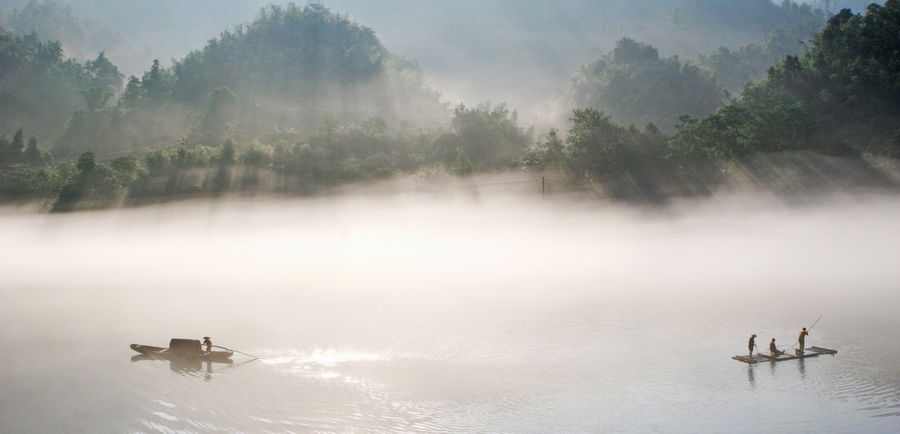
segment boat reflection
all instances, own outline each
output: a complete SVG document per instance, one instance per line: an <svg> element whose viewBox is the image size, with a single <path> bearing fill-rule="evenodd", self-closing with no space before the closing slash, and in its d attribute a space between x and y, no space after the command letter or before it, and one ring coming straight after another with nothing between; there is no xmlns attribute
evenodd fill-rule
<svg viewBox="0 0 900 434"><path fill-rule="evenodd" d="M207 382L211 379L214 372L213 365L218 364L229 366L233 365L232 359L206 359L195 357L164 356L156 355L140 354L131 357L131 363L148 360L152 361L165 360L169 361L170 370L175 373L182 375L199 376L201 373Z"/></svg>

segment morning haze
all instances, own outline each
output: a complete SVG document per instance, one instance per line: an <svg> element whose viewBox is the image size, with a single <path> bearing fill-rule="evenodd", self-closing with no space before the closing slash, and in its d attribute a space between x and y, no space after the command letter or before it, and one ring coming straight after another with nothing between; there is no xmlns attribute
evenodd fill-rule
<svg viewBox="0 0 900 434"><path fill-rule="evenodd" d="M67 2L0 0L0 265L0 433L61 432L760 432L895 432L900 428L897 338L897 194L900 183L900 69L897 65L900 2L751 0L298 2L74 0Z"/></svg>

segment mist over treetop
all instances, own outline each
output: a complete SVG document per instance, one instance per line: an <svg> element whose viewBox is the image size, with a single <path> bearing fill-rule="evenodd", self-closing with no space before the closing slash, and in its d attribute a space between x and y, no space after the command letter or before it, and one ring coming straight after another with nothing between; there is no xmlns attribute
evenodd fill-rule
<svg viewBox="0 0 900 434"><path fill-rule="evenodd" d="M347 85L371 79L384 71L388 52L378 40L373 30L350 21L320 5L300 7L290 3L286 8L273 5L262 10L256 20L245 26L239 26L232 32L223 32L219 38L211 40L203 50L192 51L182 60L176 62L172 68L177 80L173 87L173 97L179 100L190 101L216 87L226 86L237 92L256 91L271 93L288 91L291 96L313 96L317 86L333 83Z"/></svg>
<svg viewBox="0 0 900 434"><path fill-rule="evenodd" d="M790 2L786 8L781 0L605 0L601 1L567 0L548 2L533 0L452 1L395 0L390 2L369 2L357 0L330 0L320 3L375 30L382 44L394 53L415 60L440 83L436 87L452 105L463 102L470 106L486 100L507 103L527 120L544 110L543 103L560 88L577 68L613 49L615 42L625 36L657 47L662 57L678 55L684 60L725 47L733 51L750 43L760 42L771 29L782 26L787 30L801 20L804 4L823 9L824 1ZM62 39L67 55L90 60L102 49L124 74L139 76L158 58L168 68L170 58L181 59L224 31L252 19L260 8L272 2L248 0L202 0L160 1L147 8L135 1L79 0L67 6L85 23L93 18L121 34L121 44L98 46L81 57L68 49L72 41ZM832 14L845 7L861 13L869 0L836 0L829 3ZM2 0L0 9L8 18L14 9L25 10L30 0ZM56 38L35 27L43 38ZM735 83L738 89L743 85L743 77Z"/></svg>
<svg viewBox="0 0 900 434"><path fill-rule="evenodd" d="M279 123L296 126L311 125L300 118L318 119L325 111L345 119L359 120L376 114L387 119L394 119L402 113L411 116L423 114L445 119L447 114L438 100L439 95L425 85L417 66L393 55L381 44L373 30L317 4L300 7L292 3L286 7L272 6L262 9L255 20L213 39L201 50L192 51L183 59L175 62L170 70L172 99L188 106L202 107L213 88L228 87L244 101L262 100L261 109L255 116L265 118L275 116ZM284 114L284 108L297 110L298 114ZM280 103L282 107L272 107L273 103Z"/></svg>
<svg viewBox="0 0 900 434"><path fill-rule="evenodd" d="M91 58L101 51L112 51L125 48L122 35L117 32L107 23L95 18L79 17L71 5L64 5L53 0L30 0L19 7L14 7L5 17L0 13L0 25L15 33L24 34L35 32L46 40L60 42L68 57L83 59Z"/></svg>
<svg viewBox="0 0 900 434"><path fill-rule="evenodd" d="M822 31L824 12L792 2L735 2L747 9L761 5L776 15L748 15L773 26L764 39L734 50L725 47L694 62L637 38L621 37L610 52L577 72L563 112L569 119L520 126L518 107L505 103L458 104L453 112L426 81L417 64L391 54L373 30L317 4L266 7L251 21L222 34L167 66L157 58L143 75L130 77L121 94L121 76L105 56L84 64L62 58L60 44L9 34L7 52L40 47L20 65L0 79L4 109L57 107L53 117L21 116L5 131L18 131L0 162L10 164L4 181L12 197L57 195L58 210L236 193L312 194L341 184L404 177L443 177L525 169L535 174L550 170L574 186L600 186L603 198L665 204L670 197L707 195L744 173L764 186L772 179L765 167L781 164L785 175L802 166L851 178L850 185L894 186L890 172L872 168L878 176L863 176L872 157L888 169L897 153L895 42L884 35L895 34L897 1L889 0L884 6L870 5L865 16L841 10ZM53 156L97 163L31 169L47 163L36 141L48 136L30 129L32 120L64 130L49 139ZM671 5L650 14L676 37L705 34L684 23L704 17L681 17ZM514 82L516 73L533 74L536 70L517 71L499 57L494 65L504 71L492 79ZM472 31L486 46L504 47L502 39L482 30ZM742 87L737 98L721 91L720 77L728 77L727 88ZM627 26L611 30L601 25L601 36L634 30ZM656 4L648 0L625 8L633 12ZM26 153L23 138L33 136L35 145ZM80 94L83 106L73 107L72 97ZM458 54L481 47L460 46ZM809 38L809 44L793 43L797 38ZM780 152L785 158L760 158ZM675 5L700 4L686 0Z"/></svg>
<svg viewBox="0 0 900 434"><path fill-rule="evenodd" d="M679 116L685 114L695 117L704 117L722 105L723 99L722 89L712 74L689 62L681 62L678 56L660 58L657 49L647 44L638 42L628 38L622 38L611 53L581 68L573 78L567 101L573 108L593 107L610 113L617 123L643 125L651 123L668 132L672 132Z"/></svg>

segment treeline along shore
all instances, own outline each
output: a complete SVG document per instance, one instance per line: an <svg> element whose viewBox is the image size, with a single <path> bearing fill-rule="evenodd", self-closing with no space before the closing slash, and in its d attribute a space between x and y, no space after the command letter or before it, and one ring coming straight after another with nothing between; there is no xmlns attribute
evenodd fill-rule
<svg viewBox="0 0 900 434"><path fill-rule="evenodd" d="M746 184L790 194L839 188L874 187L897 190L900 133L900 0L871 5L861 14L845 9L833 14L788 1L778 6L768 1L734 3L765 5L782 21L769 32L766 44L751 44L736 50L723 49L693 61L662 57L653 46L623 37L612 52L574 72L570 89L559 97L568 121L539 133L520 122L517 112L502 104L482 103L472 107L443 104L418 64L387 51L373 31L321 5L267 7L251 22L226 32L166 68L158 60L140 77L124 77L103 53L85 63L65 58L59 41L43 41L37 33L0 32L0 126L7 135L0 136L0 199L9 202L41 202L51 211L73 211L196 197L266 194L309 195L345 184L399 178L446 178L514 171L538 178L549 172L573 190L588 190L615 201L664 204L675 198L703 197L729 185ZM772 55L775 45L804 37L781 57ZM753 70L763 69L758 80L751 77Z"/></svg>

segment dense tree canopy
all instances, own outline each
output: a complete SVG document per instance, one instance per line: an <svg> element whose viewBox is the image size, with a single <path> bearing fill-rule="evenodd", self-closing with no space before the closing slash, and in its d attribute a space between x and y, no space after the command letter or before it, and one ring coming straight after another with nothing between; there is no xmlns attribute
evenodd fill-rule
<svg viewBox="0 0 900 434"><path fill-rule="evenodd" d="M122 37L106 24L94 19L83 20L76 17L70 6L64 6L53 0L29 0L22 9L14 9L6 18L2 26L18 34L25 34L35 31L47 40L60 42L68 57L79 58L92 58L98 51L112 50L122 44Z"/></svg>
<svg viewBox="0 0 900 434"><path fill-rule="evenodd" d="M28 132L37 136L53 138L61 131L66 121L76 109L83 107L83 99L80 93L95 87L111 92L117 91L122 86L122 77L117 68L101 52L95 59L80 63L72 59L65 59L60 42L46 42L35 32L24 35L18 35L0 30L0 130L13 130L24 127Z"/></svg>
<svg viewBox="0 0 900 434"><path fill-rule="evenodd" d="M77 110L56 144L53 154L72 157L90 149L105 152L139 149L184 137L207 146L220 146L226 138L247 139L273 130L312 129L323 119L332 116L339 120L357 123L376 116L393 125L401 121L436 125L448 119L449 114L445 105L438 102L439 94L427 87L417 66L392 55L382 46L372 30L316 4L300 7L290 4L286 7L271 6L262 10L256 20L210 41L205 48L192 52L168 69L157 59L141 77L130 77L117 103L106 106L91 103L104 101L99 94L85 93L88 110Z"/></svg>
<svg viewBox="0 0 900 434"><path fill-rule="evenodd" d="M725 89L738 93L747 82L764 78L768 68L788 55L795 55L803 51L807 42L822 29L825 22L824 12L818 9L814 10L807 4L800 5L785 0L780 8L784 19L776 20L777 25L766 32L765 42L751 43L734 50L723 46L709 55L700 55L698 60L700 64L715 74L717 80Z"/></svg>
<svg viewBox="0 0 900 434"><path fill-rule="evenodd" d="M434 151L434 158L438 161L448 164L455 162L465 165L466 158L480 169L505 168L516 164L531 143L531 133L519 126L517 112L512 112L503 104L492 107L490 103L483 103L474 108L468 109L462 104L455 108L451 131L435 140Z"/></svg>
<svg viewBox="0 0 900 434"><path fill-rule="evenodd" d="M458 105L445 125L415 127L416 115L434 121L443 108L423 83L416 67L389 54L369 30L319 5L266 8L253 23L226 34L168 68L156 60L143 75L126 81L103 54L85 63L63 59L60 43L41 41L37 34L0 33L0 110L11 139L0 135L0 197L7 199L53 199L57 211L184 197L263 191L301 195L344 183L389 178L401 174L429 176L460 175L507 169L554 170L579 183L596 183L611 198L633 201L665 202L669 197L707 194L736 167L745 167L761 155L826 154L869 165L860 154L900 155L900 0L889 0L883 5L871 5L864 16L844 10L832 17L802 53L789 55L769 66L766 78L747 84L736 98L720 91L713 74L674 56L663 59L656 48L627 38L620 40L612 52L578 71L569 95L576 106L565 138L555 129L535 143L531 129L521 126L516 112L501 104ZM769 33L768 45L745 46L736 53L725 49L702 59L721 69L771 57L814 21L809 8L784 1L779 8L797 15ZM50 154L39 147L36 133L60 108L70 114L52 152L69 160L48 165ZM754 2L765 22L763 2Z"/></svg>
<svg viewBox="0 0 900 434"><path fill-rule="evenodd" d="M789 56L769 69L767 80L749 87L744 93L743 100L772 108L773 101L794 103L809 113L810 138L812 143L822 148L841 152L851 146L859 151L890 152L895 145L892 139L900 129L900 71L900 1L889 0L883 5L871 4L864 15L854 14L846 8L830 19L822 32L815 37L809 50L798 56Z"/></svg>
<svg viewBox="0 0 900 434"><path fill-rule="evenodd" d="M376 115L393 120L398 114L443 117L447 114L437 100L438 94L425 87L416 65L399 59L388 52L371 29L353 22L323 6L315 4L299 7L292 3L286 7L272 6L262 10L256 20L210 41L204 49L192 52L172 66L170 87L172 99L190 107L205 100L213 89L227 86L244 102L257 101L248 117L256 124L261 119L273 119L284 125L309 125L309 120L321 118L323 113L330 113L343 119L360 120Z"/></svg>
<svg viewBox="0 0 900 434"><path fill-rule="evenodd" d="M582 67L573 79L570 95L571 102L577 107L588 107L606 111L617 123L644 125L651 122L664 130L673 130L679 116L686 115L701 117L710 113L723 104L723 94L712 76L692 63L682 63L677 56L661 59L656 49L648 45L625 38L618 41L614 51L589 65Z"/></svg>

